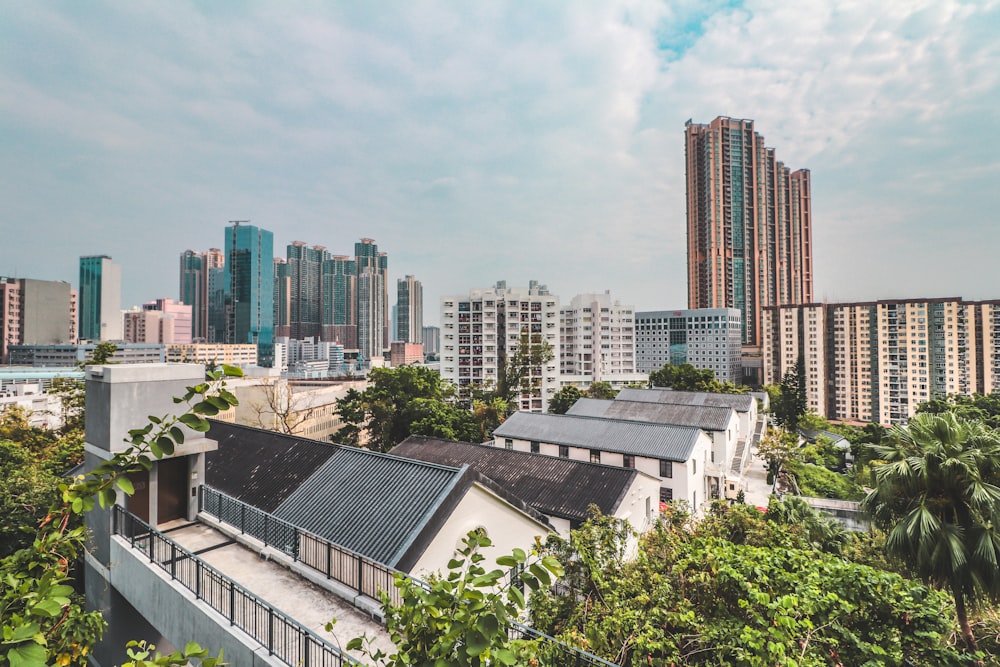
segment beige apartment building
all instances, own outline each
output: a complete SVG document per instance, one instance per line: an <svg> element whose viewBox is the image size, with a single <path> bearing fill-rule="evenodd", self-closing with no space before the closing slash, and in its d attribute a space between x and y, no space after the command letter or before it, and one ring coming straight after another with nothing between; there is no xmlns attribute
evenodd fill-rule
<svg viewBox="0 0 1000 667"><path fill-rule="evenodd" d="M830 419L887 424L905 423L921 402L951 394L991 393L1000 391L1000 301L969 302L956 297L835 304L812 304L764 308L763 326L764 382L774 385L801 360L809 409Z"/></svg>

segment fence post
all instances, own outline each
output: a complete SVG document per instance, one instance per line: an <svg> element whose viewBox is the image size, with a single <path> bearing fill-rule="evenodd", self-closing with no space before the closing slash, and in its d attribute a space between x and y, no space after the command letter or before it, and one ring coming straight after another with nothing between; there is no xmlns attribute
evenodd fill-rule
<svg viewBox="0 0 1000 667"><path fill-rule="evenodd" d="M241 503L240 506L241 511L241 515L240 526L241 534L245 534L246 516L246 504Z"/></svg>
<svg viewBox="0 0 1000 667"><path fill-rule="evenodd" d="M171 541L171 566L170 571L172 580L176 579L176 567L177 559L176 548L176 544Z"/></svg>
<svg viewBox="0 0 1000 667"><path fill-rule="evenodd" d="M357 592L362 593L363 591L363 560L360 555L356 555L357 563L358 563L357 574L358 579L357 584Z"/></svg>
<svg viewBox="0 0 1000 667"><path fill-rule="evenodd" d="M150 562L153 563L155 560L155 554L154 556L155 546L153 540L153 528L150 526L148 529L148 542Z"/></svg>
<svg viewBox="0 0 1000 667"><path fill-rule="evenodd" d="M196 576L195 589L196 599L201 599L201 561L199 558L195 558L195 578Z"/></svg>
<svg viewBox="0 0 1000 667"><path fill-rule="evenodd" d="M332 576L332 550L331 546L328 542L326 545L326 571L327 577L329 580Z"/></svg>
<svg viewBox="0 0 1000 667"><path fill-rule="evenodd" d="M270 514L268 513L264 513L264 540L263 540L266 545L271 545L270 526L269 520Z"/></svg>
<svg viewBox="0 0 1000 667"><path fill-rule="evenodd" d="M293 541L293 556L294 562L298 562L299 558L300 540L300 533L298 528L294 526Z"/></svg>
<svg viewBox="0 0 1000 667"><path fill-rule="evenodd" d="M231 626L235 624L235 618L236 614L235 609L235 584L231 581L229 582L230 612L230 618Z"/></svg>
<svg viewBox="0 0 1000 667"><path fill-rule="evenodd" d="M274 628L274 610L272 606L268 606L268 648L269 654L273 654Z"/></svg>

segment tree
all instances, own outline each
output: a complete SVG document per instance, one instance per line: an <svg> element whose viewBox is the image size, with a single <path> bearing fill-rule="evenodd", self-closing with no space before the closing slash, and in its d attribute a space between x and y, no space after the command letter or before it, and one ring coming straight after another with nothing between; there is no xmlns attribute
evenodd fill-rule
<svg viewBox="0 0 1000 667"><path fill-rule="evenodd" d="M968 619L968 609L985 600L1000 600L1000 435L979 422L963 420L950 413L922 413L914 416L906 426L893 426L882 445L871 446L883 463L874 467L876 487L863 501L862 508L870 513L878 525L888 529L886 548L890 554L908 562L916 574L937 587L949 589L953 596L962 636L969 651L976 651L976 640Z"/></svg>
<svg viewBox="0 0 1000 667"><path fill-rule="evenodd" d="M518 344L499 368L496 395L514 406L519 405L518 398L522 395L540 396L543 367L555 357L550 344L538 334L530 334L523 329Z"/></svg>
<svg viewBox="0 0 1000 667"><path fill-rule="evenodd" d="M619 392L613 388L610 383L602 381L592 382L586 393L588 397L596 399L603 399L607 400L614 399Z"/></svg>
<svg viewBox="0 0 1000 667"><path fill-rule="evenodd" d="M275 380L268 378L257 385L259 400L249 402L248 406L253 415L253 426L286 434L296 434L300 426L313 417L317 407L308 405L306 401L297 400L293 390L287 380Z"/></svg>
<svg viewBox="0 0 1000 667"><path fill-rule="evenodd" d="M761 440L757 449L757 456L768 464L768 483L772 483L779 473L792 462L800 459L799 447L797 434L789 432L783 429L770 429Z"/></svg>
<svg viewBox="0 0 1000 667"><path fill-rule="evenodd" d="M548 408L549 412L555 414L564 414L584 395L578 387L571 385L567 385L556 392L549 401Z"/></svg>
<svg viewBox="0 0 1000 667"><path fill-rule="evenodd" d="M340 419L343 426L336 432L330 435L330 439L333 443L357 447L361 446L361 437L366 418L363 402L364 398L363 394L354 388L350 388L343 398L337 400L337 407L335 413Z"/></svg>
<svg viewBox="0 0 1000 667"><path fill-rule="evenodd" d="M532 560L521 548L496 560L497 568L487 571L483 564L485 557L480 550L493 544L484 532L473 531L463 538L462 545L448 565L448 574L429 576L426 586L400 573L395 574L394 586L401 592L401 604L393 604L388 594L383 593L382 602L388 631L397 651L389 655L372 647L366 636L353 639L347 644L347 650L360 650L382 667L402 667L412 665L446 665L458 667L477 667L481 665L505 665L538 664L538 642L512 639L510 630L525 608L525 599L521 589L526 585L533 591L552 584L553 579L562 575L562 568L552 555ZM518 573L508 578L506 570L502 567Z"/></svg>
<svg viewBox="0 0 1000 667"><path fill-rule="evenodd" d="M792 368L785 373L776 392L771 394L771 410L778 424L791 431L797 429L799 419L808 412L808 398L806 393L804 365L801 357Z"/></svg>
<svg viewBox="0 0 1000 667"><path fill-rule="evenodd" d="M478 442L485 442L491 439L493 431L505 421L509 408L509 403L499 396L494 396L472 401L472 414L479 427Z"/></svg>
<svg viewBox="0 0 1000 667"><path fill-rule="evenodd" d="M716 379L714 372L710 369L699 369L690 364L673 365L668 363L661 369L650 374L649 381L649 387L654 388L658 387L671 388L681 391L690 391L714 393L744 394L750 391L748 387L735 385L731 382L722 382Z"/></svg>
<svg viewBox="0 0 1000 667"><path fill-rule="evenodd" d="M239 368L224 366L223 371L211 374L208 381L188 388L185 395L174 400L188 405L188 410L179 416L150 417L147 426L129 431L129 447L97 465L89 474L59 485L56 501L39 524L32 544L0 560L0 631L2 635L2 658L13 667L38 667L51 664L67 665L85 660L91 646L101 638L105 625L100 612L85 612L81 596L74 591L72 567L81 556L86 536L79 519L98 504L106 508L115 502L119 490L128 495L135 491L128 475L152 469L152 460L173 453L175 446L184 443L183 424L199 433L209 429L208 417L237 404L236 398L223 387L223 375L239 376ZM208 654L190 644L185 651L168 656L156 656L150 661L148 647L136 646L132 652L133 665L184 665L192 658L202 658ZM205 657L201 665L215 665L218 659Z"/></svg>

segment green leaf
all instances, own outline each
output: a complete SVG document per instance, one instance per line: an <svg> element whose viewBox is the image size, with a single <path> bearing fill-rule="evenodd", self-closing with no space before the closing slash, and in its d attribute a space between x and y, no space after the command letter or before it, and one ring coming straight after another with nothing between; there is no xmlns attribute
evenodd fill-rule
<svg viewBox="0 0 1000 667"><path fill-rule="evenodd" d="M516 604L518 608L524 608L525 602L524 595L519 589L515 587L511 587L508 591L508 595L511 600Z"/></svg>
<svg viewBox="0 0 1000 667"><path fill-rule="evenodd" d="M503 567L512 567L517 566L518 562L514 556L507 555L496 558L496 564Z"/></svg>
<svg viewBox="0 0 1000 667"><path fill-rule="evenodd" d="M46 599L40 601L32 607L32 613L52 617L58 616L60 614L63 605L56 600L52 599Z"/></svg>
<svg viewBox="0 0 1000 667"><path fill-rule="evenodd" d="M208 421L192 413L185 413L179 417L179 421L193 430L200 432L207 432L210 427Z"/></svg>
<svg viewBox="0 0 1000 667"><path fill-rule="evenodd" d="M551 577L548 570L537 563L534 563L529 566L531 573L535 575L540 582L546 586L551 585Z"/></svg>
<svg viewBox="0 0 1000 667"><path fill-rule="evenodd" d="M243 377L243 372L241 368L234 366L223 364L222 369L223 373L228 377Z"/></svg>
<svg viewBox="0 0 1000 667"><path fill-rule="evenodd" d="M360 651L363 646L363 637L356 637L347 642L346 649L349 651Z"/></svg>
<svg viewBox="0 0 1000 667"><path fill-rule="evenodd" d="M218 414L220 409L207 400L203 400L195 404L192 409L195 412L207 416L214 416Z"/></svg>
<svg viewBox="0 0 1000 667"><path fill-rule="evenodd" d="M173 439L165 435L161 435L156 439L156 443L163 455L173 455L175 447Z"/></svg>
<svg viewBox="0 0 1000 667"><path fill-rule="evenodd" d="M13 648L7 653L7 657L10 667L46 667L47 663L47 654L45 648L34 642L22 644Z"/></svg>
<svg viewBox="0 0 1000 667"><path fill-rule="evenodd" d="M489 639L477 630L475 630L468 633L466 639L467 640L466 649L467 654L471 657L479 656L489 648L490 643Z"/></svg>
<svg viewBox="0 0 1000 667"><path fill-rule="evenodd" d="M5 638L4 644L14 644L26 641L35 636L40 630L39 624L35 623L27 623L15 627L11 633L9 638ZM6 636L8 628L4 628Z"/></svg>
<svg viewBox="0 0 1000 667"><path fill-rule="evenodd" d="M457 559L450 559L447 565L447 569L457 569L463 566L465 561Z"/></svg>
<svg viewBox="0 0 1000 667"><path fill-rule="evenodd" d="M134 494L134 486L132 482L128 477L124 476L120 476L116 478L115 483L124 493L130 496Z"/></svg>
<svg viewBox="0 0 1000 667"><path fill-rule="evenodd" d="M185 439L182 429L176 426L172 426L169 431L170 435L173 439L178 445L183 444Z"/></svg>
<svg viewBox="0 0 1000 667"><path fill-rule="evenodd" d="M117 498L115 490L110 487L101 490L99 497L99 500L101 507L106 509L115 503Z"/></svg>

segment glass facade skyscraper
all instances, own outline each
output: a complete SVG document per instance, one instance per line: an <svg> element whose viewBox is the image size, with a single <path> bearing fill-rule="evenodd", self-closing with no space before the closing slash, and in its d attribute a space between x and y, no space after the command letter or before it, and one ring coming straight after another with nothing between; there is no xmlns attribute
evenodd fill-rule
<svg viewBox="0 0 1000 667"><path fill-rule="evenodd" d="M80 257L78 316L79 340L102 341L121 341L123 335L121 305L121 266L112 262L109 256L99 255Z"/></svg>
<svg viewBox="0 0 1000 667"><path fill-rule="evenodd" d="M224 292L226 324L225 338L227 343L246 343L258 345L258 358L260 365L266 366L273 357L274 323L274 294L273 233L255 226L236 222L226 229L225 244Z"/></svg>

